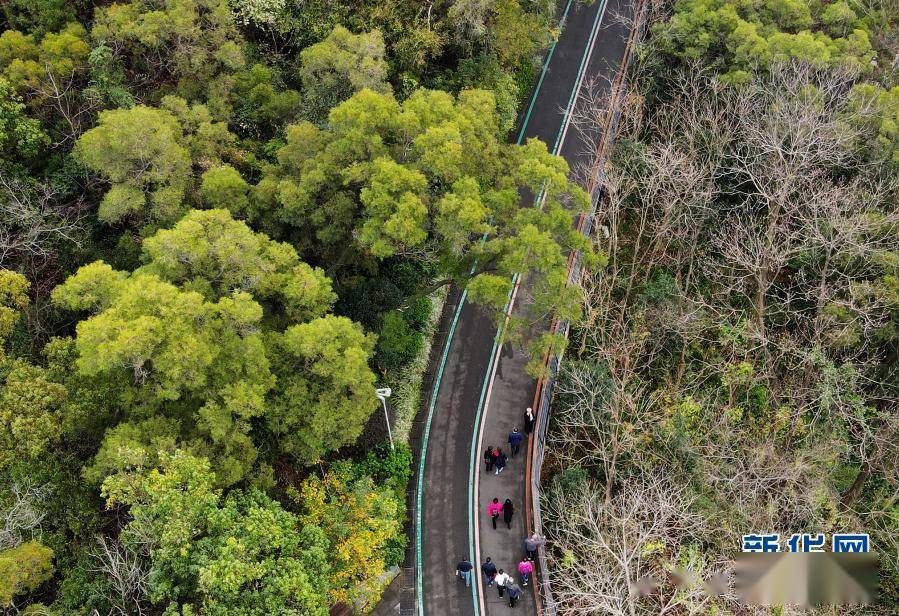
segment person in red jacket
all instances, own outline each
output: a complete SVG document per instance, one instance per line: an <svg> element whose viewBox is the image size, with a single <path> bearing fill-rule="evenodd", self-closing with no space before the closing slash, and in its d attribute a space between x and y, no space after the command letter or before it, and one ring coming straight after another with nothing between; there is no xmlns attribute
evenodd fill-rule
<svg viewBox="0 0 899 616"><path fill-rule="evenodd" d="M496 454L494 463L495 467L495 475L499 475L503 470L507 462L507 458L505 454L500 447L495 450Z"/></svg>
<svg viewBox="0 0 899 616"><path fill-rule="evenodd" d="M492 520L493 528L496 529L497 527L497 520L500 514L503 510L503 505L500 503L498 498L493 498L492 502L488 506L487 511Z"/></svg>
<svg viewBox="0 0 899 616"><path fill-rule="evenodd" d="M496 452L492 446L488 446L484 454L485 466L488 473L492 471L494 463L496 459Z"/></svg>

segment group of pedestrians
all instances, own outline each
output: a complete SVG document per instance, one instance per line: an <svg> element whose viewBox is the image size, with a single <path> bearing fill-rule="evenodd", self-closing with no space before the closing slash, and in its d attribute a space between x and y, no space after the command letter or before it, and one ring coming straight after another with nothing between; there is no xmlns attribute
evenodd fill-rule
<svg viewBox="0 0 899 616"><path fill-rule="evenodd" d="M497 521L501 514L508 529L511 529L511 524L514 512L514 506L511 499L507 498L503 503L500 503L498 498L494 497L488 505L487 512L492 521L493 529L497 529Z"/></svg>
<svg viewBox="0 0 899 616"><path fill-rule="evenodd" d="M500 598L508 598L509 606L514 608L523 593L522 587L527 587L534 572L534 564L539 547L545 543L545 539L535 534L524 539L525 555L518 564L517 568L521 581L521 585L518 584L513 576L506 573L504 569L497 567L489 556L481 565L481 570L487 587L496 586ZM467 557L457 563L456 574L465 581L467 587L471 586L471 578L474 567Z"/></svg>
<svg viewBox="0 0 899 616"><path fill-rule="evenodd" d="M511 523L514 512L514 506L511 499L507 498L501 504L498 498L493 498L492 502L488 504L487 512L492 521L493 528L497 529L497 521L501 513L508 529L511 529ZM485 467L488 473L493 471L495 475L499 475L505 467L508 458L501 448L495 448L489 445L484 453ZM510 455L514 458L520 451L520 447L526 436L515 426L508 436L508 442L510 449ZM532 410L529 406L525 414L526 431L529 435L533 425L533 417Z"/></svg>
<svg viewBox="0 0 899 616"><path fill-rule="evenodd" d="M500 598L508 598L509 606L514 607L523 594L522 586L526 587L530 583L539 546L543 545L544 539L535 534L524 539L524 556L518 563L517 568L521 582L521 586L513 576L497 566L489 556L481 565L481 571L487 587L496 586ZM534 427L534 415L530 406L524 414L524 433L516 425L508 435L509 456L499 447L488 446L484 453L484 459L486 472L501 475L509 459L518 455L523 444ZM486 509L494 529L497 529L497 521L501 515L507 529L511 529L514 512L514 505L511 499L507 498L501 503L499 498L494 497ZM456 574L465 581L467 588L471 585L474 566L467 557L457 563Z"/></svg>
<svg viewBox="0 0 899 616"><path fill-rule="evenodd" d="M502 448L498 447L488 446L484 453L485 468L488 473L493 471L495 475L501 474L506 465L508 458ZM520 451L521 445L525 438L525 436L516 426L508 436L508 441L510 453L510 457L514 458ZM529 407L528 412L532 411Z"/></svg>

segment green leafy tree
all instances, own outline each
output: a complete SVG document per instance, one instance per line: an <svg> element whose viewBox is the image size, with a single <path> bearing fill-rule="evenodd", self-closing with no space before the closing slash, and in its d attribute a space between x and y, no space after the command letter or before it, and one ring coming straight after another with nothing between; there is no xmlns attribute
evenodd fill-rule
<svg viewBox="0 0 899 616"><path fill-rule="evenodd" d="M797 31L810 28L813 24L809 3L805 0L767 0L763 5L761 13L764 21L773 23L785 31Z"/></svg>
<svg viewBox="0 0 899 616"><path fill-rule="evenodd" d="M229 101L231 85L229 76L244 67L244 41L237 28L227 0L171 0L161 5L153 0L136 0L101 7L96 11L91 33L92 40L116 50L136 90L152 89L161 83L175 82L177 94L187 100L208 102L215 117L225 119L230 113ZM140 76L149 74L158 76L148 82L141 80Z"/></svg>
<svg viewBox="0 0 899 616"><path fill-rule="evenodd" d="M66 0L9 0L0 8L10 28L39 35L48 32L58 31L68 23L75 20L74 6Z"/></svg>
<svg viewBox="0 0 899 616"><path fill-rule="evenodd" d="M22 359L11 359L5 356L3 344L20 317L20 312L28 306L29 300L27 293L30 285L23 275L7 270L0 270L0 468L4 468L17 460L36 458L47 449L48 445L58 440L64 429L67 391L64 386L54 380L47 370L30 364Z"/></svg>
<svg viewBox="0 0 899 616"><path fill-rule="evenodd" d="M53 142L59 146L66 146L80 135L92 120L99 102L96 88L91 81L91 53L86 30L79 23L72 21L57 32L35 33L26 34L17 30L8 30L0 34L0 78L4 79L25 104L31 116L40 120Z"/></svg>
<svg viewBox="0 0 899 616"><path fill-rule="evenodd" d="M234 7L237 14L238 20L242 25L253 25L265 29L280 30L283 20L286 0L240 0L234 3Z"/></svg>
<svg viewBox="0 0 899 616"><path fill-rule="evenodd" d="M160 451L171 451L177 446L212 459L223 486L248 476L258 455L250 433L255 419L263 417L279 438L276 448L308 463L356 438L375 405L374 376L368 366L375 340L349 319L326 315L335 298L329 279L318 269L301 262L294 248L252 231L224 210L190 211L174 228L160 231L143 242L145 265L129 275L115 270L101 260L83 267L52 293L56 305L91 314L77 325L72 362L80 377L100 381L125 412L118 415L123 422L109 429L100 450L84 476L96 482L113 472L154 464Z"/></svg>
<svg viewBox="0 0 899 616"><path fill-rule="evenodd" d="M237 216L243 215L248 209L249 205L250 186L237 170L228 165L208 169L203 175L201 181L200 192L204 204L211 208L227 209Z"/></svg>
<svg viewBox="0 0 899 616"><path fill-rule="evenodd" d="M279 134L286 122L294 120L302 115L303 108L300 93L284 86L280 72L261 63L257 63L235 74L231 102L234 109L231 120L232 125L239 134L258 139L270 138Z"/></svg>
<svg viewBox="0 0 899 616"><path fill-rule="evenodd" d="M243 477L257 456L249 435L251 419L264 413L264 395L274 385L258 326L263 310L246 292L236 292L213 302L194 291L183 290L148 273L122 274L100 261L83 267L53 292L54 303L73 310L89 310L95 313L76 327L77 369L85 377L101 377L113 383L122 408L134 419L161 413L179 421L182 437L215 459L221 481L226 485Z"/></svg>
<svg viewBox="0 0 899 616"><path fill-rule="evenodd" d="M845 36L850 32L857 21L857 15L847 2L839 1L827 5L822 12L820 19L822 23L827 29L830 35L836 37L841 37Z"/></svg>
<svg viewBox="0 0 899 616"><path fill-rule="evenodd" d="M177 119L168 111L142 106L106 111L100 114L99 125L82 135L75 147L75 156L84 164L110 181L111 187L102 200L98 214L104 222L117 222L129 217L149 218L164 222L172 220L180 213L190 173L191 161L189 152L183 143L183 134Z"/></svg>
<svg viewBox="0 0 899 616"><path fill-rule="evenodd" d="M851 99L854 107L863 112L853 114L852 119L855 123L869 124L868 129L877 136L873 142L867 141L861 145L876 159L891 161L895 165L899 164L899 86L895 86L888 90L873 84L866 83L857 85L851 93Z"/></svg>
<svg viewBox="0 0 899 616"><path fill-rule="evenodd" d="M871 73L874 54L867 30L850 28L851 18L839 8L828 9L820 17L821 23L816 23L808 3L803 0L771 0L759 6L732 0L679 0L670 19L655 26L656 43L663 52L682 61L702 60L725 73L729 81L744 81L749 78L749 72L757 68L766 69L774 62L799 60L821 68L838 67L853 70L860 74Z"/></svg>
<svg viewBox="0 0 899 616"><path fill-rule="evenodd" d="M15 360L6 373L0 388L0 468L18 459L34 459L46 450L51 443L55 443L64 431L67 391L64 386L51 380L45 369Z"/></svg>
<svg viewBox="0 0 899 616"><path fill-rule="evenodd" d="M278 164L270 167L255 191L252 218L295 227L302 235L304 249L324 255L326 262L348 262L347 245L355 243L358 262L365 263L396 256L421 259L436 266L436 285L468 282L472 299L499 312L504 307L514 273L534 274L535 312L576 316L579 293L565 284L567 251L575 248L584 250L589 262L593 256L588 242L572 228L572 213L587 208L587 196L569 180L566 161L550 154L544 144L534 139L519 147L500 142L493 96L486 91L464 91L456 98L445 92L418 90L401 104L389 95L364 90L331 111L325 130L306 123L289 127L286 144L278 153ZM540 195L538 207L521 208L521 191Z"/></svg>
<svg viewBox="0 0 899 616"><path fill-rule="evenodd" d="M0 77L0 168L4 167L11 169L27 164L35 160L49 142L49 136L42 130L40 122L27 116L25 112L25 106L6 79Z"/></svg>
<svg viewBox="0 0 899 616"><path fill-rule="evenodd" d="M15 595L32 592L52 577L54 570L52 562L53 556L52 550L35 541L30 541L13 548L0 552L0 603L5 607L10 607Z"/></svg>
<svg viewBox="0 0 899 616"><path fill-rule="evenodd" d="M323 616L327 614L328 542L321 530L309 525L300 527L300 520L259 491L233 491L223 500L215 490L215 476L207 460L179 452L161 455L160 466L140 473L109 477L102 487L108 506L128 505L133 519L122 532L123 541L137 551L149 544L151 600L169 613L199 613L219 616L240 615L294 614L298 616Z"/></svg>
<svg viewBox="0 0 899 616"><path fill-rule="evenodd" d="M90 464L84 467L82 474L85 479L95 485L99 485L108 477L124 470L153 468L160 463L161 456L174 453L180 449L185 451L187 447L181 438L181 425L177 419L158 416L140 420L127 421L108 429L103 436L102 443Z"/></svg>
<svg viewBox="0 0 899 616"><path fill-rule="evenodd" d="M55 91L53 82L66 83L77 73L86 70L89 48L86 30L76 22L71 22L57 33L46 33L37 43L33 35L20 32L16 30L7 30L0 34L0 71L17 91L37 94L40 102Z"/></svg>
<svg viewBox="0 0 899 616"><path fill-rule="evenodd" d="M28 291L30 287L28 280L21 274L5 269L0 269L0 350L2 350L2 345L13 330L20 317L20 311L27 307L29 303Z"/></svg>
<svg viewBox="0 0 899 616"><path fill-rule="evenodd" d="M385 316L379 333L377 351L377 357L381 366L397 369L405 365L418 354L423 344L423 335L411 327L407 322L402 312L395 310L390 312Z"/></svg>
<svg viewBox="0 0 899 616"><path fill-rule="evenodd" d="M141 105L130 108L105 111L100 114L99 125L83 134L77 141L74 152L78 160L111 183L111 187L102 200L98 214L102 221L112 223L128 219L161 223L173 222L184 211L184 201L193 176L194 167L203 169L219 165L235 139L224 123L214 121L204 105L189 106L185 100L177 97L165 97L162 110Z"/></svg>
<svg viewBox="0 0 899 616"><path fill-rule="evenodd" d="M278 391L270 403L271 409L267 417L271 431L276 435L280 448L305 463L314 462L327 452L352 442L359 436L368 418L378 405L374 396L375 376L368 365L375 345L375 335L364 333L361 327L346 318L328 315L303 324L291 326L282 334L273 337L273 365L278 378Z"/></svg>
<svg viewBox="0 0 899 616"><path fill-rule="evenodd" d="M390 88L386 80L388 67L385 58L385 46L380 32L376 31L355 35L342 26L338 26L322 41L306 48L300 53L301 63L299 74L302 83L306 116L315 121L323 121L331 108L350 97L354 93L366 88L377 92L388 92Z"/></svg>
<svg viewBox="0 0 899 616"><path fill-rule="evenodd" d="M501 65L510 69L516 69L527 59L537 54L538 50L548 45L551 38L549 28L552 17L552 8L533 11L534 7L517 0L498 0L493 3L492 17L490 26L491 34L490 47L497 56ZM536 2L532 5L541 5Z"/></svg>
<svg viewBox="0 0 899 616"><path fill-rule="evenodd" d="M199 292L210 300L243 290L258 298L277 298L288 318L295 323L324 315L336 298L329 282L321 270L300 262L297 253L290 245L273 241L261 233L254 233L245 223L234 220L226 210L192 210L171 229L160 231L143 242L143 252L148 264L139 270L156 275L165 280Z"/></svg>

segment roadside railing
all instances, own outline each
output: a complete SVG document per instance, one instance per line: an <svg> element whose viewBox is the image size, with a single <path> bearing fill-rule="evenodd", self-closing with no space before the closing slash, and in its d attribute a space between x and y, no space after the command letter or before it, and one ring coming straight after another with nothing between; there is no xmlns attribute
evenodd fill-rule
<svg viewBox="0 0 899 616"><path fill-rule="evenodd" d="M603 122L604 126L596 151L587 189L591 197L591 211L580 216L577 225L578 230L588 237L591 232L599 201L602 195L601 184L610 146L616 136L623 99L626 93L625 84L626 76L632 60L635 45L641 41L645 30L647 5L646 0L635 0L633 21L620 68L612 85L609 110ZM541 473L545 450L546 433L554 386L562 359L561 353L553 355L547 354L544 360L544 376L538 382L532 407L535 413L534 432L529 444L528 480L526 500L529 507L527 519L527 532L542 534L541 487ZM558 611L552 592L546 553L546 549L538 550L539 584L534 584L537 613L556 616ZM581 255L573 252L569 257L568 283L573 284L579 280L581 272ZM567 339L571 325L566 321L555 321L550 329L553 334L560 333Z"/></svg>

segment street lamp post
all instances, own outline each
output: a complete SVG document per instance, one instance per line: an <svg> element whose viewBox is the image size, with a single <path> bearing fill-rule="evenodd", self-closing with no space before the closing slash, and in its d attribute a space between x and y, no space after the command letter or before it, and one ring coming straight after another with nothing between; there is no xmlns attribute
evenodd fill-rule
<svg viewBox="0 0 899 616"><path fill-rule="evenodd" d="M389 439L392 451L395 449L387 408L387 399L392 395L392 390L388 387L376 389L376 397L382 402Z"/></svg>

